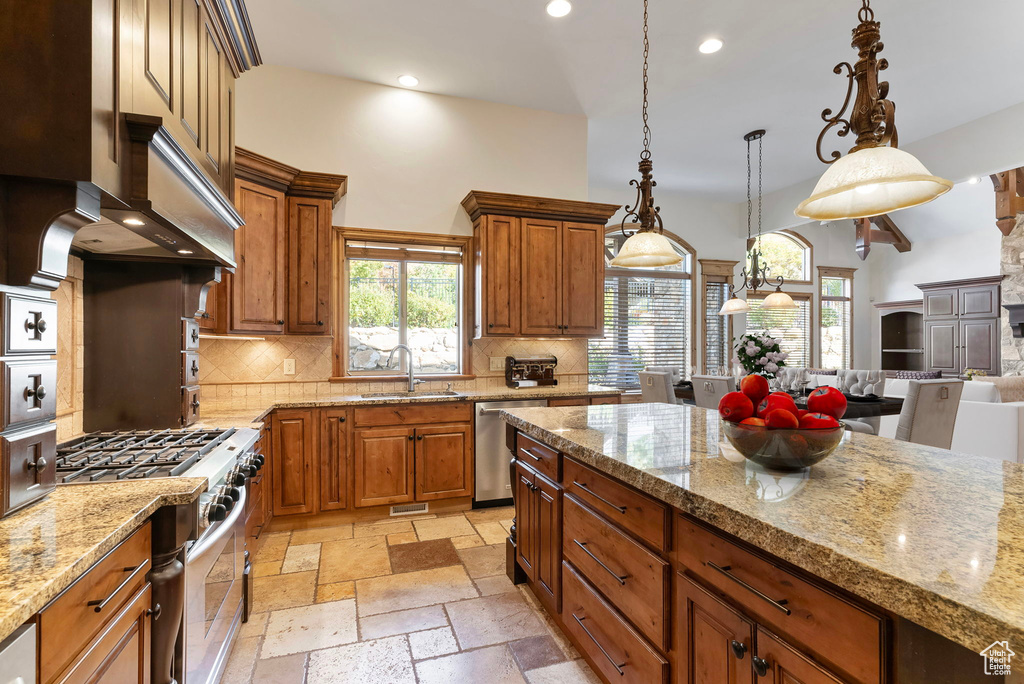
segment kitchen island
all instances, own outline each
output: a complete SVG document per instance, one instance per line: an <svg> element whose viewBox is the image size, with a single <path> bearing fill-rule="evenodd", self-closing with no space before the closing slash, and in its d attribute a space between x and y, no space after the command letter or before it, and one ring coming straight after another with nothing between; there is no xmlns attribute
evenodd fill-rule
<svg viewBox="0 0 1024 684"><path fill-rule="evenodd" d="M1001 681L983 674L981 651L1003 640L1017 653L1024 653L1024 466L852 433L833 455L804 474L770 473L724 448L718 414L690 406L632 405L509 410L504 412L516 476L516 522L510 542L510 575L527 582L599 674L613 681L721 681L690 678L694 671L739 672L741 682L773 672L774 680L908 682Z"/></svg>

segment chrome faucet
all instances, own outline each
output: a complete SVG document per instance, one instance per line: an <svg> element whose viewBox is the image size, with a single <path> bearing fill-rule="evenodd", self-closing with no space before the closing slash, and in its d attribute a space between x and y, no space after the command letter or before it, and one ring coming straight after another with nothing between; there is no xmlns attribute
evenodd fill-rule
<svg viewBox="0 0 1024 684"><path fill-rule="evenodd" d="M388 358L387 365L390 368L395 354L398 350L404 350L408 356L408 390L410 393L415 391L416 384L424 382L423 380L416 380L414 377L414 365L412 351L406 344L397 344L392 350Z"/></svg>

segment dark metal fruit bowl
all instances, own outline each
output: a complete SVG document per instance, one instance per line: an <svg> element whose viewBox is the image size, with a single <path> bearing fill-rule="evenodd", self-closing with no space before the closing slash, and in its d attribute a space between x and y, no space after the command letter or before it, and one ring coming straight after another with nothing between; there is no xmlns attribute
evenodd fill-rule
<svg viewBox="0 0 1024 684"><path fill-rule="evenodd" d="M843 439L845 427L841 421L838 427L818 428L769 429L759 426L744 425L722 420L722 430L729 443L744 457L769 469L783 471L799 471L819 463L833 453Z"/></svg>

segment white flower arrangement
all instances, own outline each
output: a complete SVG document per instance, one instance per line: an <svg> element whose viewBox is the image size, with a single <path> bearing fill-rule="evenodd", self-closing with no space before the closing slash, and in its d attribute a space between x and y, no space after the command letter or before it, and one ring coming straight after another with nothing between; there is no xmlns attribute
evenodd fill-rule
<svg viewBox="0 0 1024 684"><path fill-rule="evenodd" d="M779 370L786 365L785 361L790 354L782 351L779 345L780 340L771 336L766 332L762 334L749 333L739 337L736 347L736 357L734 361L743 367L750 374L757 374L762 375L769 379L774 379Z"/></svg>

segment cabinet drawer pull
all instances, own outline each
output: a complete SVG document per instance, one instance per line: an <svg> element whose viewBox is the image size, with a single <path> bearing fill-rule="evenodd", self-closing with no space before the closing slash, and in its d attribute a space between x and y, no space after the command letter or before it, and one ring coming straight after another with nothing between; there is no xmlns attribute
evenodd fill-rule
<svg viewBox="0 0 1024 684"><path fill-rule="evenodd" d="M116 595L125 587L130 584L137 575L146 568L149 563L148 558L137 566L124 568L124 572L132 573L110 593L105 599L88 601L87 605L93 607L96 613L100 613Z"/></svg>
<svg viewBox="0 0 1024 684"><path fill-rule="evenodd" d="M587 492L589 494L618 511L619 513L624 514L627 512L627 508L615 504L601 496L589 488L585 483L581 483L573 479L573 484Z"/></svg>
<svg viewBox="0 0 1024 684"><path fill-rule="evenodd" d="M720 566L708 560L706 564L717 571L741 586L767 602L787 615L791 615L791 610L786 607L788 600L784 599L778 600L773 599L737 577L730 572L731 566Z"/></svg>
<svg viewBox="0 0 1024 684"><path fill-rule="evenodd" d="M599 649L620 675L626 674L622 668L628 663L618 664L605 649L584 624L583 622L586 618L580 618L574 612L572 615L574 619Z"/></svg>
<svg viewBox="0 0 1024 684"><path fill-rule="evenodd" d="M591 558L596 562L623 586L626 584L625 580L629 578L629 575L620 576L613 571L587 548L587 543L574 539L574 543L578 546Z"/></svg>
<svg viewBox="0 0 1024 684"><path fill-rule="evenodd" d="M531 449L525 448L521 448L520 451L525 454L537 461L541 461L542 458L534 454Z"/></svg>
<svg viewBox="0 0 1024 684"><path fill-rule="evenodd" d="M758 677L763 677L767 675L769 670L769 666L766 660L756 656L752 657L754 670Z"/></svg>
<svg viewBox="0 0 1024 684"><path fill-rule="evenodd" d="M731 640L731 647L734 654L737 659L743 659L747 650L746 645L736 640Z"/></svg>

